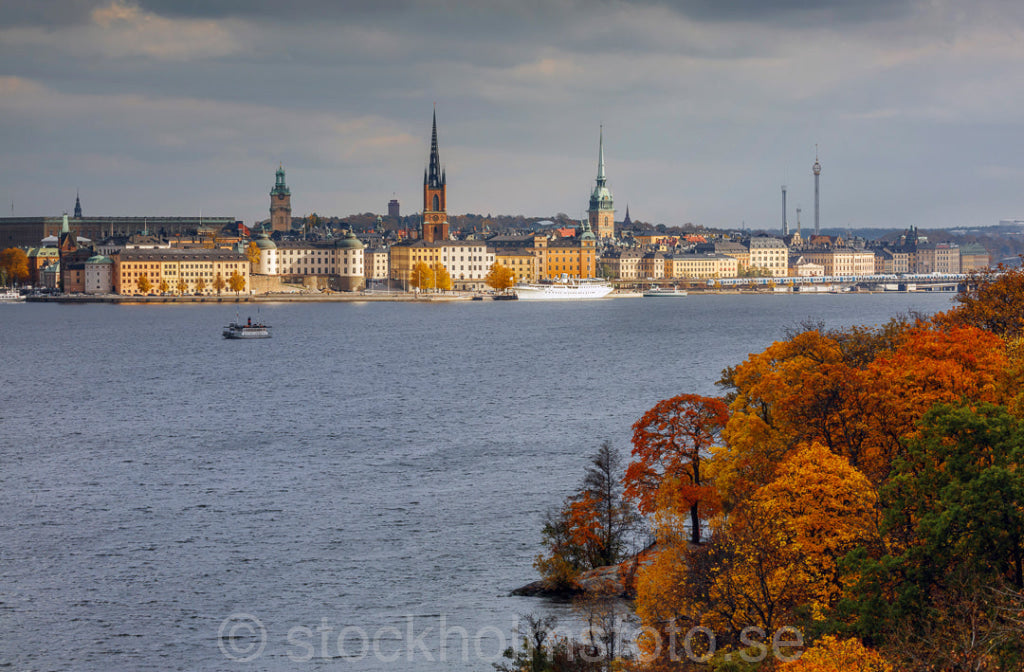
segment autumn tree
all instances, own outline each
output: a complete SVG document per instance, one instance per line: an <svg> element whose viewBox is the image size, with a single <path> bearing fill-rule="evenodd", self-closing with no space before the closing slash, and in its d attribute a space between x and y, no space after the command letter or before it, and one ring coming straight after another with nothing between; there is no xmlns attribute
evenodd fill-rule
<svg viewBox="0 0 1024 672"><path fill-rule="evenodd" d="M426 262L420 261L413 268L410 275L410 284L422 291L426 291L435 287L435 279L433 270Z"/></svg>
<svg viewBox="0 0 1024 672"><path fill-rule="evenodd" d="M158 285L158 291L162 294L166 294L169 290L169 285L166 279L162 278Z"/></svg>
<svg viewBox="0 0 1024 672"><path fill-rule="evenodd" d="M783 662L780 667L780 672L894 672L894 667L876 651L866 647L857 638L841 639L831 636L826 636L804 651L798 660Z"/></svg>
<svg viewBox="0 0 1024 672"><path fill-rule="evenodd" d="M510 268L496 261L491 267L487 275L484 280L487 285L498 291L503 291L513 286L515 282L514 274Z"/></svg>
<svg viewBox="0 0 1024 672"><path fill-rule="evenodd" d="M451 291L453 285L452 283L452 279L447 269L444 265L439 263L433 268L436 288L442 291Z"/></svg>
<svg viewBox="0 0 1024 672"><path fill-rule="evenodd" d="M255 272L254 270L261 258L261 250L255 241L250 241L246 249L245 255L250 264L250 272Z"/></svg>
<svg viewBox="0 0 1024 672"><path fill-rule="evenodd" d="M235 270L229 278L228 281L228 286L230 290L236 292L236 296L242 291L244 291L246 283L244 276L236 270Z"/></svg>
<svg viewBox="0 0 1024 672"><path fill-rule="evenodd" d="M937 315L936 319L940 324L959 326L974 326L1007 338L1024 337L1024 267L1008 268L1000 264L995 271L988 271L971 274L967 282L967 289L955 297L956 306L947 312Z"/></svg>
<svg viewBox="0 0 1024 672"><path fill-rule="evenodd" d="M147 294L151 291L152 287L149 277L145 273L139 276L137 285L139 292L143 294Z"/></svg>
<svg viewBox="0 0 1024 672"><path fill-rule="evenodd" d="M184 295L188 288L186 281L182 278L180 278L176 285L176 289L179 295Z"/></svg>
<svg viewBox="0 0 1024 672"><path fill-rule="evenodd" d="M27 255L23 249L11 247L0 252L0 280L5 284L13 282L18 283L23 282L29 278L28 259Z"/></svg>
<svg viewBox="0 0 1024 672"><path fill-rule="evenodd" d="M659 402L633 425L633 460L627 469L623 480L625 496L636 502L641 513L654 513L661 488L669 487L677 506L690 510L691 538L693 543L701 543L701 518L709 513L715 498L714 490L708 483L702 472L702 467L728 418L728 410L722 399L685 394Z"/></svg>
<svg viewBox="0 0 1024 672"><path fill-rule="evenodd" d="M194 285L196 293L201 293L206 289L206 283L203 277L198 277L196 280Z"/></svg>
<svg viewBox="0 0 1024 672"><path fill-rule="evenodd" d="M634 511L622 496L621 477L621 457L606 440L591 458L581 486L563 502L562 506L547 513L541 537L548 554L538 556L534 564L551 587L558 589L572 589L576 578L581 571L614 564L625 558L629 535L636 521Z"/></svg>
<svg viewBox="0 0 1024 672"><path fill-rule="evenodd" d="M223 290L226 286L226 283L224 279L222 273L218 272L215 277L213 282L213 286L216 291L219 296Z"/></svg>

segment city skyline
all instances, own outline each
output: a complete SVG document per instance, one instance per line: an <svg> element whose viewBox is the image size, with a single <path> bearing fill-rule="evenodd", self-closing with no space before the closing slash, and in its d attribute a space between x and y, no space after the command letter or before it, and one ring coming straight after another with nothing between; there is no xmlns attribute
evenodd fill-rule
<svg viewBox="0 0 1024 672"><path fill-rule="evenodd" d="M1016 73L1024 63L1024 9L998 0L969 4L870 1L853 7L789 0L762 3L646 2L460 3L324 3L221 2L212 7L161 0L68 2L0 8L0 134L8 149L0 175L3 215L38 216L70 211L78 193L85 215L230 214L248 222L265 219L274 170L284 164L295 215L385 212L388 200L398 198L406 215L418 211L429 112L435 101L453 193L449 213L585 216L594 178L594 145L602 124L608 186L615 193L616 215L657 223L781 230L778 185L787 184L789 228L795 228L796 210L813 214L815 144L821 164L821 228L986 226L1024 216L1019 194L1024 168L1018 151L1024 125L1017 115L1024 93Z"/></svg>

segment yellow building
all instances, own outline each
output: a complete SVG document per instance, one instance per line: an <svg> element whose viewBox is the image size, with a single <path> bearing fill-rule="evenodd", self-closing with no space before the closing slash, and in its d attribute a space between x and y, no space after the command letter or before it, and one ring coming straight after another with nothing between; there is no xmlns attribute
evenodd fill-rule
<svg viewBox="0 0 1024 672"><path fill-rule="evenodd" d="M705 279L737 277L738 273L739 263L737 259L724 254L706 253L686 253L665 256L665 277L679 279L684 278Z"/></svg>
<svg viewBox="0 0 1024 672"><path fill-rule="evenodd" d="M538 258L531 250L524 248L499 248L495 250L495 262L512 270L514 282L524 282L529 283L536 282L539 276Z"/></svg>
<svg viewBox="0 0 1024 672"><path fill-rule="evenodd" d="M748 242L749 257L747 262L748 267L767 270L774 277L785 277L788 272L788 249L784 242L776 238L762 236L751 238Z"/></svg>
<svg viewBox="0 0 1024 672"><path fill-rule="evenodd" d="M245 282L243 293L249 293L249 262L243 254L229 250L215 249L161 249L157 250L125 250L113 255L113 291L118 294L129 295L143 294L139 288L140 277L147 277L150 287L147 294L159 294L161 281L166 283L168 292L178 293L180 281L184 281L187 293L216 294L215 285L219 276L225 283L223 292L231 292L227 284L234 273L240 274Z"/></svg>
<svg viewBox="0 0 1024 672"><path fill-rule="evenodd" d="M400 286L409 289L412 271L421 260L434 269L442 264L447 270L452 280L454 290L482 290L486 288L484 279L495 261L495 254L481 241L468 241L438 240L431 242L422 239L394 245L390 248L390 267L391 279Z"/></svg>

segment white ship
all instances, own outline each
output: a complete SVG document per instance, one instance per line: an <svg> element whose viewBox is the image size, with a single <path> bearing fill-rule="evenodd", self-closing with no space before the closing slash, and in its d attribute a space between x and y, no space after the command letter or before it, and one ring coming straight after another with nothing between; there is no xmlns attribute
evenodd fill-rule
<svg viewBox="0 0 1024 672"><path fill-rule="evenodd" d="M669 298L678 297L686 297L688 293L684 290L680 290L676 287L668 288L653 286L642 294L644 298L661 298L665 297Z"/></svg>
<svg viewBox="0 0 1024 672"><path fill-rule="evenodd" d="M270 327L262 323L255 323L249 318L246 323L232 322L223 328L223 337L227 339L240 339L271 338Z"/></svg>
<svg viewBox="0 0 1024 672"><path fill-rule="evenodd" d="M599 279L572 279L563 275L559 281L551 283L527 284L519 284L513 288L518 299L523 300L578 300L599 299L607 296L614 290L611 284Z"/></svg>
<svg viewBox="0 0 1024 672"><path fill-rule="evenodd" d="M17 302L24 301L25 297L21 295L17 289L10 289L6 290L0 290L0 302Z"/></svg>

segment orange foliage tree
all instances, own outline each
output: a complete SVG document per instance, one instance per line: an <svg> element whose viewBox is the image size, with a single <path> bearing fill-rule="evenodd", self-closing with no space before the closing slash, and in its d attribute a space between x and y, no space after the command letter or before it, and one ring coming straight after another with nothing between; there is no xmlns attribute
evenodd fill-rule
<svg viewBox="0 0 1024 672"><path fill-rule="evenodd" d="M703 477L701 466L726 423L729 409L721 399L688 394L684 394L659 402L633 425L633 462L628 466L623 480L626 497L636 501L640 512L651 513L657 509L656 501L663 486L671 484L674 498L679 505L690 510L692 543L701 543L701 508L707 516L714 502L714 490Z"/></svg>
<svg viewBox="0 0 1024 672"><path fill-rule="evenodd" d="M805 650L798 660L782 663L779 669L783 672L893 672L893 666L875 651L866 647L858 640L854 638L843 640L830 636L825 636L813 646Z"/></svg>
<svg viewBox="0 0 1024 672"><path fill-rule="evenodd" d="M996 272L973 273L967 281L968 289L958 294L955 300L958 305L949 311L936 315L936 321L941 324L953 326L975 326L1007 338L1024 337L1024 268L1008 268L998 265Z"/></svg>
<svg viewBox="0 0 1024 672"><path fill-rule="evenodd" d="M0 281L5 281L22 282L29 278L28 257L24 250L17 248L8 248L0 252Z"/></svg>

